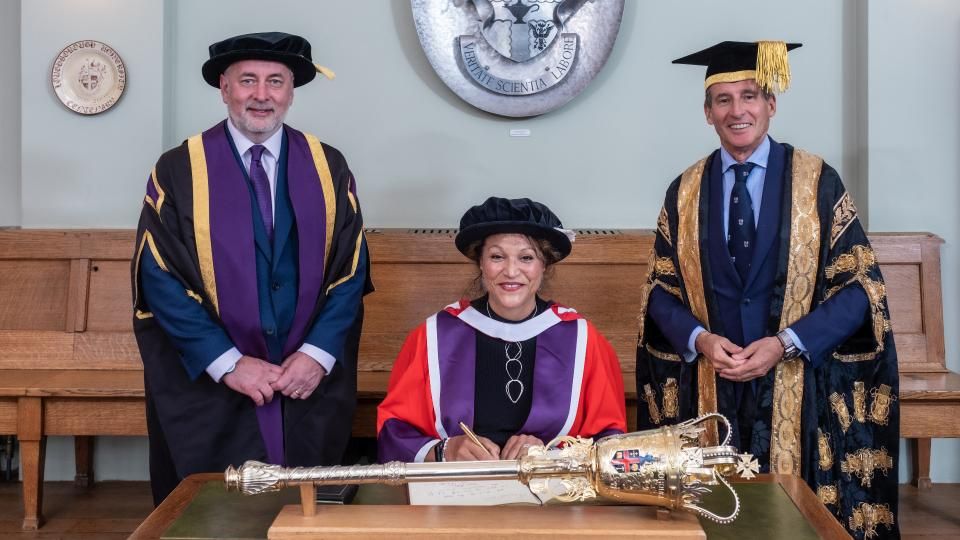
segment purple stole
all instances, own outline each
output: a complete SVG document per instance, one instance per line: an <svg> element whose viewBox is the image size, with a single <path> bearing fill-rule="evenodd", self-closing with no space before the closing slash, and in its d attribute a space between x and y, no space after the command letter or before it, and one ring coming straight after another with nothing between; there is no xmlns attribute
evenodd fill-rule
<svg viewBox="0 0 960 540"><path fill-rule="evenodd" d="M533 383L533 398L529 415L520 432L536 436L546 443L558 436L568 434L576 417L579 405L587 338L587 320L562 321L551 309L523 324L538 322L547 328L537 334L537 344ZM437 431L441 439L463 434L458 422L472 426L474 419L476 348L476 334L477 330L466 321L489 321L494 324L501 324L479 315L473 308L468 308L457 317L444 310L427 319L428 364Z"/></svg>
<svg viewBox="0 0 960 540"><path fill-rule="evenodd" d="M212 303L233 343L242 354L262 359L269 357L260 321L252 204L245 172L238 163L224 121L188 141L192 169L194 202L193 211L197 252L206 294ZM287 184L299 238L299 287L294 320L284 347L284 358L296 350L306 334L323 287L324 267L330 242L324 242L325 250L317 249L315 239L327 239L332 233L333 217L336 213L332 182L322 148L316 139L284 125L287 141ZM280 399L275 399L270 403L255 409L270 463L283 464L283 433Z"/></svg>

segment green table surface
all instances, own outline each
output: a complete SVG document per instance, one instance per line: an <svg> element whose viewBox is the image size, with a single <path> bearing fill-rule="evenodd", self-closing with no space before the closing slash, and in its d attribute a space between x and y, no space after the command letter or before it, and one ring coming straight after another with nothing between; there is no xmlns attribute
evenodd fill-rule
<svg viewBox="0 0 960 540"><path fill-rule="evenodd" d="M164 533L162 538L172 540L223 538L234 539L265 539L269 527L283 506L291 504L299 504L299 490L291 489L251 497L225 491L221 481L210 481L203 484L192 501ZM702 518L701 523L709 539L777 538L790 539L814 539L819 537L778 483L741 483L734 486L741 500L741 513L731 525L719 525ZM363 485L352 504L380 505L384 504L397 505L406 503L405 488L380 485ZM717 514L726 515L733 507L732 497L723 491L717 490L705 497L704 506Z"/></svg>

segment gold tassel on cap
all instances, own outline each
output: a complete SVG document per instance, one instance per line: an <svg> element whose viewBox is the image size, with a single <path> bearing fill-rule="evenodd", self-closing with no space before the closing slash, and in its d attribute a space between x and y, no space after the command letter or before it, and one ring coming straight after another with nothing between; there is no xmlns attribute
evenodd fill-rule
<svg viewBox="0 0 960 540"><path fill-rule="evenodd" d="M313 64L317 72L325 76L327 79L331 80L335 79L335 73L330 69L325 67L318 64Z"/></svg>
<svg viewBox="0 0 960 540"><path fill-rule="evenodd" d="M756 81L761 88L767 92L778 93L782 92L789 88L791 76L786 45L784 41L758 41L757 48Z"/></svg>

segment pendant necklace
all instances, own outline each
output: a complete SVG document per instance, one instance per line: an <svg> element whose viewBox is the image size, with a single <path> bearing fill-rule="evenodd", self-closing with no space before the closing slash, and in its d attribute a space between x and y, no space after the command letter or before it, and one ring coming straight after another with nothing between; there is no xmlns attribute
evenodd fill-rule
<svg viewBox="0 0 960 540"><path fill-rule="evenodd" d="M521 359L523 349L522 342L505 342L504 347L506 361L504 365L508 380L505 386L506 395L513 404L517 404L522 396L525 389L524 385L520 378L523 366L520 357ZM486 306L487 314L489 318L493 319L488 299ZM531 318L537 315L538 307L536 304Z"/></svg>

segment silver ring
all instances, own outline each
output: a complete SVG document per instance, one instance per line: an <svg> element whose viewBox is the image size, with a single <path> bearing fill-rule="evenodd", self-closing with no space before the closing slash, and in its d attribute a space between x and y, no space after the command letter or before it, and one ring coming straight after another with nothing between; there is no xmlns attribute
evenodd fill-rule
<svg viewBox="0 0 960 540"><path fill-rule="evenodd" d="M299 388L298 390L296 390L291 394L294 396L299 396L301 392L300 392Z"/></svg>

